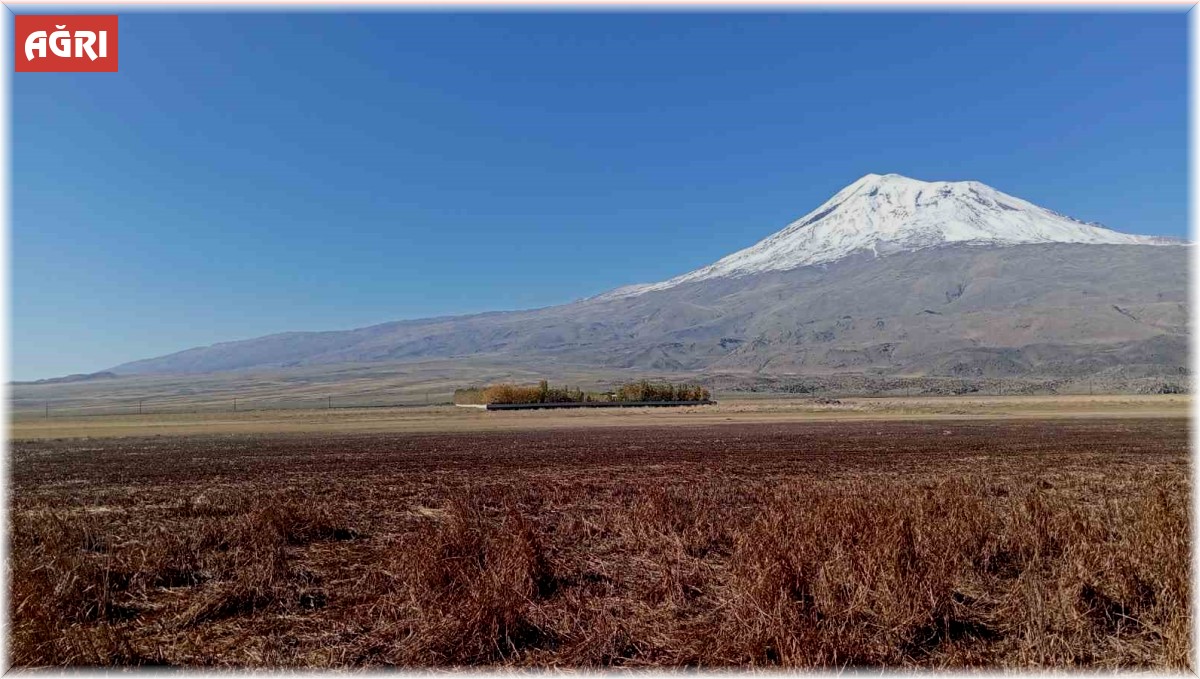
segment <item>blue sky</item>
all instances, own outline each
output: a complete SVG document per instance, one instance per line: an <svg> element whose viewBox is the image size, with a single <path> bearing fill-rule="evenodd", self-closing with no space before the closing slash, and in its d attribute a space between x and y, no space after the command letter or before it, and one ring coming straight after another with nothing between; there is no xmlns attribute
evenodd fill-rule
<svg viewBox="0 0 1200 679"><path fill-rule="evenodd" d="M560 304L628 283L660 280L705 264L778 230L863 174L895 172L926 180L976 179L1049 208L1126 231L1183 237L1187 229L1187 33L1185 14L668 14L121 14L119 74L12 74L13 377L26 379L89 371L199 345L289 330L343 329L397 319Z"/></svg>

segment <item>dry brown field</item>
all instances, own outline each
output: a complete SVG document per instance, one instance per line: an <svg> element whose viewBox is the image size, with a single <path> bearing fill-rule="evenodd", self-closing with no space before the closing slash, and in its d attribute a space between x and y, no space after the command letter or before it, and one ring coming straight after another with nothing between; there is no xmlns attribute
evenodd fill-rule
<svg viewBox="0 0 1200 679"><path fill-rule="evenodd" d="M411 420L388 422L389 413L330 412L316 434L298 413L229 418L104 424L87 421L39 434L36 422L16 421L11 449L11 658L18 666L151 664L220 667L534 666L539 667L978 667L1191 668L1189 470L1186 401L1068 401L843 403L826 413L815 405L732 403L701 412L538 413L410 412ZM444 431L421 431L439 417Z"/></svg>
<svg viewBox="0 0 1200 679"><path fill-rule="evenodd" d="M1188 395L1102 395L895 397L856 397L835 399L838 403L822 403L819 399L777 396L719 395L716 406L606 410L492 412L449 406L306 409L228 410L157 414L70 415L19 413L11 420L12 439L42 439L121 436L286 433L419 433L505 431L671 425L707 425L723 423L771 423L837 421L1087 418L1130 418L1187 417L1191 401Z"/></svg>

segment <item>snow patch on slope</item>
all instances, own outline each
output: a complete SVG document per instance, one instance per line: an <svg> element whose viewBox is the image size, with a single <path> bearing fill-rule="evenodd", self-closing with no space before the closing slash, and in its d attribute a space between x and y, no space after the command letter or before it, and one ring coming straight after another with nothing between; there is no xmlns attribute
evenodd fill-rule
<svg viewBox="0 0 1200 679"><path fill-rule="evenodd" d="M657 283L625 286L599 296L599 300L627 297L713 278L734 277L832 262L866 250L878 256L954 243L979 243L999 246L1044 243L1119 244L1178 244L1171 239L1121 233L1096 224L1082 222L1004 193L976 181L948 182L925 182L894 174L869 174L846 187L811 212L753 246L734 253L706 267Z"/></svg>

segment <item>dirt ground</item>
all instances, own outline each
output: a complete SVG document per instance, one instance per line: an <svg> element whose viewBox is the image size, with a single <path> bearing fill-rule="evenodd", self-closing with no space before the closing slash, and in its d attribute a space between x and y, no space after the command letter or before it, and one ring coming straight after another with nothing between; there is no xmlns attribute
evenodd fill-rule
<svg viewBox="0 0 1200 679"><path fill-rule="evenodd" d="M260 433L377 433L503 431L658 425L703 425L721 423L781 423L785 422L1063 418L1186 417L1191 402L1189 396L1174 395L1060 396L993 396L844 398L835 403L821 403L818 399L785 397L720 397L717 405L700 407L498 412L448 406L380 408L261 410L175 414L115 415L72 417L22 414L12 419L10 436L14 439L33 439L119 436Z"/></svg>
<svg viewBox="0 0 1200 679"><path fill-rule="evenodd" d="M680 413L587 413L572 417L587 426L548 425L562 413L483 413L537 424L519 431L465 431L502 420L464 410L456 433L227 433L235 425L304 426L301 413L174 424L227 432L204 435L18 441L11 446L12 658L18 666L152 664L227 667L531 666L536 667L1189 667L1191 656L1188 427L1179 398L1123 401L1123 418L1098 416L1113 400L1003 402L953 399L954 414L943 404L852 401L846 414L786 403L724 403L721 410ZM325 427L399 426L384 413L331 413ZM1073 408L1071 419L996 419L1004 408L1046 414ZM443 412L415 412L402 425L418 429ZM922 405L930 419L901 423ZM739 414L762 421L724 423ZM1135 406L1157 417L1132 417Z"/></svg>

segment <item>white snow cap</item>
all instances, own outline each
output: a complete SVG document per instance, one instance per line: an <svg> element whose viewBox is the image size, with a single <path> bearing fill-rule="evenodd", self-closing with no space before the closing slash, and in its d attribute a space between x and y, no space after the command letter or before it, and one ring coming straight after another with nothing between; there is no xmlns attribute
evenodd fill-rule
<svg viewBox="0 0 1200 679"><path fill-rule="evenodd" d="M740 276L832 262L864 250L878 256L953 243L982 243L996 246L1041 243L1127 244L1179 244L1171 239L1122 233L1091 223L1085 223L1001 192L977 181L945 182L926 182L894 174L868 174L838 192L821 206L753 246L734 253L713 264L660 283L626 286L601 296L605 298L626 297L706 279Z"/></svg>

